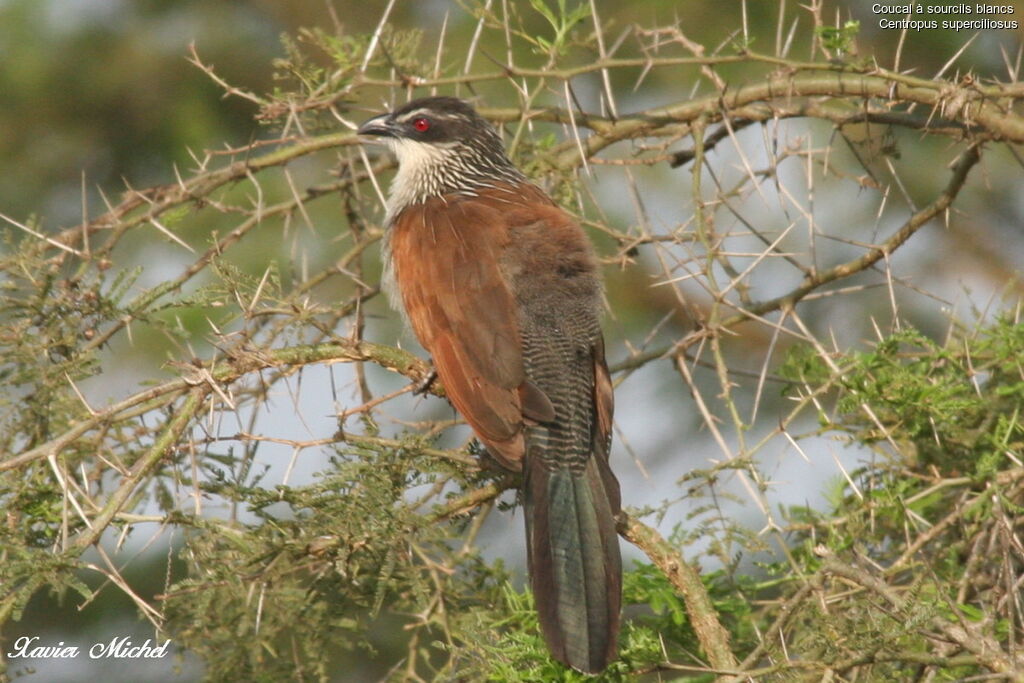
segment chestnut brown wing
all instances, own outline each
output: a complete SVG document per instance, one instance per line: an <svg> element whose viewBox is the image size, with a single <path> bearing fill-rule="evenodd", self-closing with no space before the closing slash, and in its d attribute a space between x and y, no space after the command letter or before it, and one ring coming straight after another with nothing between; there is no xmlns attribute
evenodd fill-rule
<svg viewBox="0 0 1024 683"><path fill-rule="evenodd" d="M393 222L390 245L395 276L410 323L420 342L432 356L439 376L451 401L495 457L508 468L520 470L523 453L523 397L530 401L531 389L525 383L517 304L499 265L501 250L508 244L509 230L500 211L489 205L469 198L432 199L403 211Z"/></svg>

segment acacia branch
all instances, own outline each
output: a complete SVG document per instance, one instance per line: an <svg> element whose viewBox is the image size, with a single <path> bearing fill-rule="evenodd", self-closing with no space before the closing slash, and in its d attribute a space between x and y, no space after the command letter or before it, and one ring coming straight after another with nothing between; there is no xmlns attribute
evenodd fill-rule
<svg viewBox="0 0 1024 683"><path fill-rule="evenodd" d="M752 304L718 323L719 328L729 328L771 312L790 308L817 289L827 284L864 271L888 255L892 254L923 226L950 208L966 181L969 172L980 159L979 145L971 145L961 156L946 187L934 202L916 212L891 236L881 244L872 248L859 257L824 270L810 273L802 282L788 293L772 299ZM611 368L613 372L636 369L650 362L671 356L686 347L705 338L710 334L710 330L700 329L671 346L662 346L633 355Z"/></svg>
<svg viewBox="0 0 1024 683"><path fill-rule="evenodd" d="M1005 86L958 85L948 82L919 79L878 69L867 74L832 64L793 63L762 56L740 57L659 59L656 64L709 64L760 61L786 67L760 81L688 101L612 118L554 108L533 109L525 112L517 108L481 108L481 113L497 122L532 120L574 125L594 131L580 142L587 158L619 141L679 132L679 128L703 117L711 124L727 116L743 119L777 116L823 116L822 105L794 102L801 97L846 97L895 103L914 103L931 107L933 114L922 123L918 117L902 117L895 113L888 119L892 124L923 128L935 134L962 135L964 130L986 133L990 138L1024 143L1024 118L1012 111L1012 102L1024 95L1020 88ZM76 245L86 233L115 228L120 231L148 222L178 204L202 200L219 187L319 151L358 144L355 134L347 131L309 138L213 171L204 171L186 181L132 192L128 199L98 218L60 232L54 239L67 246ZM576 140L557 146L554 164L559 169L574 169L583 163ZM605 63L546 75L559 78L601 69L645 65L652 60L609 60ZM424 85L442 85L472 81L470 76L431 80ZM518 70L517 75L531 76L530 70ZM389 83L367 79L365 84ZM145 211L130 215L145 206ZM359 181L351 177L346 183Z"/></svg>
<svg viewBox="0 0 1024 683"><path fill-rule="evenodd" d="M774 102L785 108L803 106L796 100L812 97L847 97L900 104L914 103L932 108L934 128L926 125L928 132L962 135L960 126L973 130L981 129L994 139L1013 142L1024 142L1024 118L1014 112L1008 103L983 93L973 86L961 86L945 82L925 82L896 77L892 74L872 75L840 70L829 73L776 73L760 82L746 84L724 92L663 107L658 107L613 119L554 108L525 112L527 118L589 128L595 133L582 140L583 153L589 157L617 142L667 133L681 134L687 131L689 124L702 119L712 124L751 105L771 106ZM559 153L553 164L560 169L574 169L582 163L577 141L569 141L555 148ZM495 120L517 120L525 115L517 109L482 109L485 115ZM758 111L742 112L749 117ZM915 120L914 127L922 127Z"/></svg>
<svg viewBox="0 0 1024 683"><path fill-rule="evenodd" d="M893 253L921 228L950 207L963 187L970 171L980 159L980 146L975 144L966 149L955 166L951 177L946 187L932 203L916 212L894 233L881 244L869 250L859 257L824 270L808 274L800 284L788 293L773 299L754 304L723 323L727 327L753 316L761 315L770 312L791 307L814 290L825 284L862 272Z"/></svg>
<svg viewBox="0 0 1024 683"><path fill-rule="evenodd" d="M412 85L423 88L451 86L517 78L535 78L562 81L605 70L614 70L668 68L682 66L716 66L746 63L767 65L781 72L806 72L815 73L828 72L872 75L911 87L934 87L942 82L892 71L877 66L863 67L832 62L807 62L777 57L747 50L739 54L723 55L672 57L605 58L572 67L530 68L504 64L501 71L497 71L433 78L421 78L410 84L409 79L394 79L363 77L359 82L359 86L406 87ZM971 88L986 97L1024 97L1024 84L1016 83L987 86L971 82Z"/></svg>
<svg viewBox="0 0 1024 683"><path fill-rule="evenodd" d="M832 103L819 101L815 99L792 103L773 102L762 104L754 104L731 111L733 133L755 123L792 118L813 118L832 122L838 128L851 125L866 123L920 130L948 137L963 138L969 134L980 135L985 130L977 125L969 125L962 122L881 108L871 108L864 110L850 111L849 107L839 107ZM704 139L705 152L731 136L729 128L723 125ZM695 149L677 151L670 156L668 163L674 168L687 164L694 158Z"/></svg>
<svg viewBox="0 0 1024 683"><path fill-rule="evenodd" d="M736 672L737 662L732 652L728 631L722 625L698 572L683 559L675 548L670 544L654 529L644 524L637 519L624 512L619 517L619 532L626 539L641 549L662 572L683 598L690 622L712 667L721 672Z"/></svg>
<svg viewBox="0 0 1024 683"><path fill-rule="evenodd" d="M422 382L430 373L431 367L429 363L401 349L363 341L336 340L332 343L241 353L230 359L206 366L200 364L191 368L187 375L135 394L76 424L63 434L18 455L10 455L0 460L0 472L18 468L37 460L57 455L65 448L91 431L133 415L151 411L170 403L191 388L206 382L226 385L239 380L245 375L269 368L294 367L317 363L368 361L401 374L416 382ZM429 389L434 395L445 396L441 382L433 382Z"/></svg>
<svg viewBox="0 0 1024 683"><path fill-rule="evenodd" d="M128 191L128 198L107 212L94 219L63 230L53 238L67 246L78 244L82 239L104 230L114 230L121 232L152 221L173 207L190 202L203 202L217 189L272 167L281 166L301 157L323 150L359 144L353 133L345 131L321 136L310 137L261 155L255 155L221 168L209 171L202 169L188 180L144 189ZM337 185L349 185L366 179L366 173L341 180ZM311 197L337 189L310 188ZM267 143L262 141L238 152L248 152Z"/></svg>
<svg viewBox="0 0 1024 683"><path fill-rule="evenodd" d="M72 549L80 552L98 541L105 530L122 509L140 483L147 478L159 462L174 445L191 423L196 414L202 409L207 392L204 388L198 387L192 389L188 398L168 423L160 435L148 450L132 467L130 472L121 479L116 490L111 494L100 512L72 542Z"/></svg>
<svg viewBox="0 0 1024 683"><path fill-rule="evenodd" d="M999 645L995 640L979 632L978 628L963 621L964 625L956 625L938 615L928 620L932 627L949 639L973 654L979 663L994 672L1006 674L1021 671L1024 661L1014 661ZM888 603L897 614L907 614L911 609L895 590L883 581L863 570L843 563L834 558L827 558L821 569L826 573L844 578L868 590Z"/></svg>

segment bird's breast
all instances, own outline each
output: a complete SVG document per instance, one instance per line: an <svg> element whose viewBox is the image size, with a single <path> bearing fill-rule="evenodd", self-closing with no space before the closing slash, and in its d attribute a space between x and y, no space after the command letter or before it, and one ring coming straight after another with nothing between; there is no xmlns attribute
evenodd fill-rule
<svg viewBox="0 0 1024 683"><path fill-rule="evenodd" d="M388 223L381 243L382 259L381 288L385 294L391 308L400 314L404 325L408 328L410 324L409 316L402 299L401 291L396 271L394 256L391 246L393 231L392 225Z"/></svg>

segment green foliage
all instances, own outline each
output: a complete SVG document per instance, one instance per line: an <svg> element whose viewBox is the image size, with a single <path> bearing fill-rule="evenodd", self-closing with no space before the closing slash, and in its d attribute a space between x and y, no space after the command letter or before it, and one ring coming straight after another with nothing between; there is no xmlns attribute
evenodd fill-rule
<svg viewBox="0 0 1024 683"><path fill-rule="evenodd" d="M840 27L820 26L816 28L816 35L825 49L840 55L854 52L855 40L860 28L860 22L856 20L848 20Z"/></svg>
<svg viewBox="0 0 1024 683"><path fill-rule="evenodd" d="M530 0L531 7L542 16L549 24L553 33L550 39L540 35L524 36L536 44L542 54L551 55L565 55L568 49L568 38L572 29L590 15L590 5L582 1L578 2L572 7L567 7L567 0L557 0L557 11L551 8L545 0Z"/></svg>
<svg viewBox="0 0 1024 683"><path fill-rule="evenodd" d="M296 674L325 679L338 657L350 651L372 652L376 647L369 625L380 619L398 629L423 630L432 638L445 631L446 610L460 611L462 603L478 601L505 579L500 568L485 567L474 553L452 556L446 544L458 538L468 520L437 524L434 511L419 512L404 496L409 487L435 484L438 475L417 470L417 464L430 464L419 453L420 444L413 438L406 449L348 448L337 453L331 467L312 486L263 488L257 478L241 482L223 470L213 470L205 491L235 502L253 519L250 523L224 524L197 520L187 538L189 577L170 587L165 603L171 634L206 659L212 678L244 677L249 680L280 680ZM420 666L430 667L429 647Z"/></svg>
<svg viewBox="0 0 1024 683"><path fill-rule="evenodd" d="M916 330L907 329L882 340L871 352L851 354L844 362L842 373L832 379L824 362L806 350L792 354L783 368L785 375L802 383L830 382L842 390L837 405L842 421L842 429L864 444L880 444L894 440L902 446L898 454L911 466L917 460L946 474L987 478L1008 464L1004 456L1024 442L1024 429L1018 419L1024 400L1018 369L1018 360L1024 334L1019 324L1002 317L991 327L942 347ZM821 424L830 425L832 417L819 413Z"/></svg>
<svg viewBox="0 0 1024 683"><path fill-rule="evenodd" d="M363 71L364 57L373 38L369 35L335 34L319 28L298 30L297 38L284 33L280 39L286 56L273 60L274 78L278 85L274 92L275 103L265 105L264 118L269 121L277 119L280 111L278 106L300 97L321 97L344 94ZM396 30L392 25L385 25L378 37L378 50L368 66L385 66L396 69L410 77L421 75L422 63L418 56L423 34L422 30Z"/></svg>
<svg viewBox="0 0 1024 683"><path fill-rule="evenodd" d="M50 548L33 548L10 542L11 536L0 531L0 545L3 549L4 562L0 562L0 594L5 600L0 618L18 620L22 618L22 612L36 591L46 590L56 595L63 595L69 591L86 600L94 599L93 592L75 571L82 568L82 563L75 557L51 552Z"/></svg>
<svg viewBox="0 0 1024 683"><path fill-rule="evenodd" d="M0 262L0 271L8 275L0 283L0 380L9 390L0 394L0 452L11 453L39 447L90 415L78 392L76 384L98 373L98 340L112 323L124 314L124 299L138 272L110 272L101 261L85 264L75 272L41 256L28 239L15 244L8 238L9 253ZM79 517L68 515L64 489L56 482L49 466L23 471L0 471L0 497L7 512L4 525L0 525L0 548L10 547L15 552L22 543L27 550L52 546L62 534L78 529L82 523ZM115 433L69 443L60 465L77 468L90 461L98 441ZM122 456L131 462L130 448Z"/></svg>
<svg viewBox="0 0 1024 683"><path fill-rule="evenodd" d="M525 683L541 683L545 681L563 681L567 683L589 680L594 678L565 668L551 658L541 637L532 595L528 590L517 590L506 582L500 589L498 599L474 609L461 620L464 624L464 641L452 652L455 663L450 675L459 680L483 680ZM620 656L599 679L611 681L626 681L634 679L636 672L653 668L662 658L662 649L671 635L662 636L654 619L638 619L624 624L620 640ZM644 604L645 594L643 585L657 581L657 571L647 571L649 567L638 565L637 571L625 573L624 598L626 604Z"/></svg>
<svg viewBox="0 0 1024 683"><path fill-rule="evenodd" d="M589 3L585 0L529 0L528 7L529 11L523 12L527 7L526 3L509 5L510 15L506 17L499 16L487 2L459 0L465 9L494 29L508 32L529 49L529 53L546 58L551 65L570 54L573 47L589 43L589 38L576 35L576 30L591 14ZM535 18L542 19L541 29L536 28Z"/></svg>

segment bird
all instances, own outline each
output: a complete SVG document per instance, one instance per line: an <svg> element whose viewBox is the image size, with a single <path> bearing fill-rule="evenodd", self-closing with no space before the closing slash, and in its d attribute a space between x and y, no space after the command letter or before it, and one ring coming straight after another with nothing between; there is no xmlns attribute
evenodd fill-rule
<svg viewBox="0 0 1024 683"><path fill-rule="evenodd" d="M609 465L614 397L600 323L602 284L594 248L579 224L511 162L498 132L469 102L455 97L435 96L417 99L366 121L356 131L365 141L386 144L399 163L386 200L383 287L432 360L449 399L493 459L504 469L521 474L527 544L527 568L542 634L553 658L583 673L600 673L617 657L622 575L616 520L621 505L619 484Z"/></svg>

